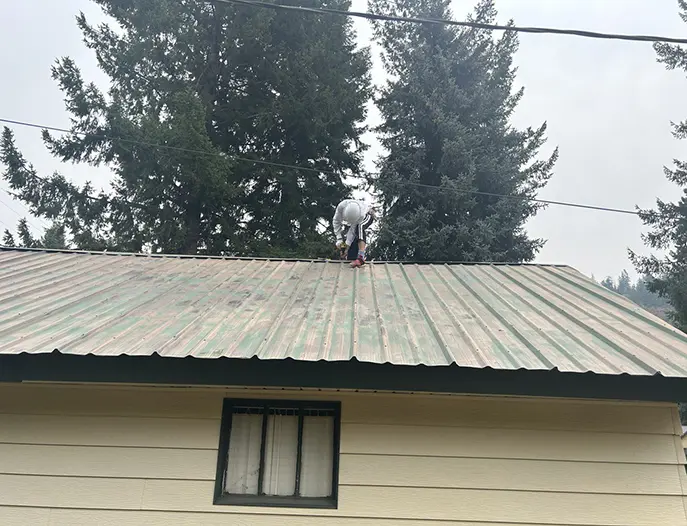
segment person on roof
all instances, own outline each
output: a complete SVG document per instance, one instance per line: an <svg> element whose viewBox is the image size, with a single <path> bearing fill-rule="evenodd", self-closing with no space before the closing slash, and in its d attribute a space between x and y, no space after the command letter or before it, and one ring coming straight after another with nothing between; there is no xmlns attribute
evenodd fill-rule
<svg viewBox="0 0 687 526"><path fill-rule="evenodd" d="M333 221L333 226L337 242L337 246L341 252L342 259L347 253L347 259L352 261L351 267L356 268L363 266L365 262L365 254L367 243L367 230L374 220L375 215L370 205L363 201L352 199L346 199L337 206Z"/></svg>

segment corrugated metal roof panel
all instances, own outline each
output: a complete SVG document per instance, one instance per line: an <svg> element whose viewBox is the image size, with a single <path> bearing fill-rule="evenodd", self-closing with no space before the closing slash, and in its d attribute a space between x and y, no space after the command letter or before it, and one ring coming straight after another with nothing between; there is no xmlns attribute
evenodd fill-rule
<svg viewBox="0 0 687 526"><path fill-rule="evenodd" d="M355 272L340 262L252 260L162 257L0 250L0 353L38 353L56 351L73 354L193 356L203 358L227 357L337 361L354 359L376 363L442 365L503 369L557 369L561 371L687 377L687 336L623 298L604 289L568 267L533 265L481 265L372 263Z"/></svg>

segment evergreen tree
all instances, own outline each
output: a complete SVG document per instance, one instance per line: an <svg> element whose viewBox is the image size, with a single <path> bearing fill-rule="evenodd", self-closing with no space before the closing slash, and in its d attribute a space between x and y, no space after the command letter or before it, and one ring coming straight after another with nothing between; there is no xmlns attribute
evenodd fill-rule
<svg viewBox="0 0 687 526"><path fill-rule="evenodd" d="M2 242L3 246L10 247L16 247L16 242L13 234L8 230L6 228L3 234Z"/></svg>
<svg viewBox="0 0 687 526"><path fill-rule="evenodd" d="M331 250L332 238L320 225L331 218L337 202L349 193L341 177L358 171L363 149L360 138L369 90L369 51L356 49L351 21L343 17L317 17L194 0L94 0L115 23L93 27L82 14L76 18L87 46L93 50L111 85L105 94L84 79L72 59L60 58L51 72L64 93L75 134L57 138L44 131L46 147L61 161L109 164L115 173L111 192L95 194L93 186L76 187L61 176L41 177L17 150L11 132L6 128L0 146L0 161L6 165L5 178L33 213L63 223L70 239L80 248L187 253L318 256ZM328 0L326 6L346 10L349 0ZM324 0L306 0L305 5L320 6ZM290 169L283 165L296 165L307 170ZM150 144L166 145L164 150Z"/></svg>
<svg viewBox="0 0 687 526"><path fill-rule="evenodd" d="M47 228L41 240L41 245L43 248L54 249L63 249L67 248L64 224L54 223L51 227Z"/></svg>
<svg viewBox="0 0 687 526"><path fill-rule="evenodd" d="M609 276L608 275L600 284L609 290L610 290L614 292L617 292L617 287L616 287L613 279Z"/></svg>
<svg viewBox="0 0 687 526"><path fill-rule="evenodd" d="M26 219L23 218L18 221L17 230L17 237L19 243L16 242L15 237L9 230L5 230L2 239L3 245L9 247L32 248L63 249L68 248L65 236L65 229L63 225L56 223L46 229L44 235L40 238L35 238L30 230Z"/></svg>
<svg viewBox="0 0 687 526"><path fill-rule="evenodd" d="M378 192L384 213L375 247L377 257L400 260L525 261L532 260L544 241L528 238L523 225L541 206L525 199L506 199L485 194L493 193L532 198L548 180L558 152L545 160L534 160L544 142L546 125L521 131L511 126L510 119L523 94L522 89L514 92L515 69L511 63L518 44L515 32L507 32L498 40L487 30L461 29L435 24L378 23L374 31L383 49L383 60L390 77L377 102L384 120L378 129L387 152L379 162L379 173L370 180ZM448 0L370 0L370 9L377 13L430 18L451 18ZM492 0L480 0L472 20L483 23L494 23L497 14ZM417 185L441 186L446 189L436 190Z"/></svg>
<svg viewBox="0 0 687 526"><path fill-rule="evenodd" d="M633 284L626 270L623 270L618 278L617 283L610 277L605 278L600 284L610 290L624 296L653 314L667 321L670 321L667 313L668 303L665 299L649 289L650 278L646 277L641 277Z"/></svg>
<svg viewBox="0 0 687 526"><path fill-rule="evenodd" d="M40 241L34 238L30 231L26 218L19 219L17 230L18 238L20 241L20 246L28 248L38 248L40 245Z"/></svg>
<svg viewBox="0 0 687 526"><path fill-rule="evenodd" d="M658 198L656 209L640 211L640 217L645 226L649 226L650 232L642 237L650 248L667 251L667 256L661 259L655 256L643 257L630 251L630 256L638 272L651 277L646 285L648 289L668 299L672 309L669 314L674 324L683 331L687 330L687 162L675 159L673 168L664 167L665 176L673 183L683 188L683 197L676 203L662 201ZM658 61L671 70L677 68L687 71L687 50L679 46L662 43L656 43L654 48L658 56ZM673 135L678 139L687 138L687 120L673 125ZM682 20L687 22L687 0L678 0Z"/></svg>
<svg viewBox="0 0 687 526"><path fill-rule="evenodd" d="M616 290L619 294L624 295L629 295L633 289L632 283L628 273L626 270L623 270L618 280L618 284Z"/></svg>

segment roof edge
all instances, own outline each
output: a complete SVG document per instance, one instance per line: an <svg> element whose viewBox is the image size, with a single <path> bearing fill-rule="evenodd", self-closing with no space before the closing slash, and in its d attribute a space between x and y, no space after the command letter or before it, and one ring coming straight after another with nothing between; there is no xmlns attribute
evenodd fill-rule
<svg viewBox="0 0 687 526"><path fill-rule="evenodd" d="M163 357L159 355L147 356L107 356L62 354L56 351L48 354L34 354L0 355L0 382L73 382L86 383L218 386L241 385L251 387L333 389L418 392L475 395L520 396L656 402L677 402L687 398L687 379L659 376L602 375L593 373L561 372L557 370L507 370L466 368L457 366L407 366L362 362L355 360L339 362L308 362L289 359L272 360L225 358Z"/></svg>
<svg viewBox="0 0 687 526"><path fill-rule="evenodd" d="M188 259L209 260L248 261L258 261L328 263L345 263L340 260L321 258L278 258L243 256L222 256L198 254L172 254L162 253L158 254L146 253L95 251L72 249L60 249L13 247L0 245L0 252L23 252L57 254L74 254L98 256L113 256L158 259ZM568 268L579 272L568 264L520 262L493 262L485 261L481 262L467 261L414 261L380 260L370 259L369 264L441 265L500 266L522 266Z"/></svg>

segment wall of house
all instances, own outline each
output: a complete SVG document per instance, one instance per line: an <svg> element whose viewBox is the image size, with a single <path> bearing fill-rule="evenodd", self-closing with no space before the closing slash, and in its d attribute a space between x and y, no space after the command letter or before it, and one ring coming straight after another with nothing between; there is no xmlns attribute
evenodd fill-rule
<svg viewBox="0 0 687 526"><path fill-rule="evenodd" d="M256 390L137 388L33 385L0 385L0 524L42 526L108 525L297 526L397 526L652 525L687 525L685 503L687 483L677 410L669 405L389 394L298 392ZM223 396L342 400L339 506L337 510L212 506L221 406Z"/></svg>

